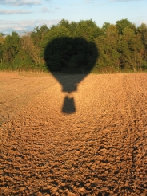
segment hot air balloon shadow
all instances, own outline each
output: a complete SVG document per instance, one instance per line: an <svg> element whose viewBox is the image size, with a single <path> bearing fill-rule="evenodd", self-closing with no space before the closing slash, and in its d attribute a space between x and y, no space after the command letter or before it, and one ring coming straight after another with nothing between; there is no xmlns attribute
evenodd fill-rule
<svg viewBox="0 0 147 196"><path fill-rule="evenodd" d="M96 60L98 56L98 51L96 46L94 42L89 42L87 41L83 38L75 38L61 37L63 38L58 38L54 39L48 43L44 51L44 58L46 65L48 69L57 80L58 80L62 87L62 92L66 93L65 94L64 102L61 110L63 113L70 114L76 112L76 108L74 99L72 96L72 92L77 91L77 87L80 82L86 77L95 65L96 64Z"/></svg>

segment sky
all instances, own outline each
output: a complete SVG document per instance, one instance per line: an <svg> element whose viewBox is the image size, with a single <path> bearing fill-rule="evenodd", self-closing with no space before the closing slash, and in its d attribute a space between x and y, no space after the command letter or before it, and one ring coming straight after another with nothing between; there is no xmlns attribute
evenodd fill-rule
<svg viewBox="0 0 147 196"><path fill-rule="evenodd" d="M45 24L49 26L49 27L53 25L58 23L61 19L65 19L70 22L74 21L77 22L81 20L87 20L92 19L98 26L102 26L105 22L109 22L115 24L119 20L126 18L138 26L143 22L147 24L147 0L0 0L0 33L8 34L12 32L12 31L16 31L20 33L24 33L33 30L36 26L40 26Z"/></svg>

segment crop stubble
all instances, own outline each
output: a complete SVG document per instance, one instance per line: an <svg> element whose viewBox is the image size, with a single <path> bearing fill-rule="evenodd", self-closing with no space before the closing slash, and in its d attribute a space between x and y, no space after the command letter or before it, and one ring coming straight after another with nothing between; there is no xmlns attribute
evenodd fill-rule
<svg viewBox="0 0 147 196"><path fill-rule="evenodd" d="M0 158L0 195L100 195L146 195L145 166L145 131L147 128L146 114L147 108L147 75L143 73L141 74L107 74L99 75L91 74L82 81L79 85L77 91L73 92L71 96L75 98L76 112L69 115L61 112L65 94L59 84L52 76L47 74L7 73L0 73L0 142L1 147ZM72 78L68 77L69 83Z"/></svg>

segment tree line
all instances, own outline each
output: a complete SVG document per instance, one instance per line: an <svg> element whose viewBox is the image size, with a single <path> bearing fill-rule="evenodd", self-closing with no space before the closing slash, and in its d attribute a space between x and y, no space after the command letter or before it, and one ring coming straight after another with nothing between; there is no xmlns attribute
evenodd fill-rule
<svg viewBox="0 0 147 196"><path fill-rule="evenodd" d="M98 54L92 72L105 72L130 71L147 70L147 25L143 23L139 26L135 25L127 19L118 20L115 25L105 22L102 27L97 26L96 23L91 20L83 20L79 22L70 22L63 19L58 24L53 26L49 28L47 25L43 25L40 27L36 27L33 31L22 36L15 32L13 32L9 35L6 36L0 33L0 70L31 70L46 71L48 70L46 64L44 54L47 47L49 43L53 42L53 40L61 38L78 39L80 38L90 43L94 43L97 49ZM55 61L53 66L57 67L58 66ZM64 41L62 44L64 49ZM67 59L62 59L63 62Z"/></svg>

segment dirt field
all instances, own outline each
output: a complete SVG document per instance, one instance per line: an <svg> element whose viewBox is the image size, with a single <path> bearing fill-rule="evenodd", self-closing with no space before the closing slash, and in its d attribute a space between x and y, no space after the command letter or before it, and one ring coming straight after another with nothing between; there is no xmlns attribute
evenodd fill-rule
<svg viewBox="0 0 147 196"><path fill-rule="evenodd" d="M47 74L19 73L0 73L0 177L0 195L57 195L66 195L71 196L86 195L109 196L121 195L146 196L145 161L145 130L147 130L147 74L142 73L138 74L107 74L97 75L91 74L81 81L75 90L69 93L64 90L71 88L81 75L69 76L61 75L62 86L52 76Z"/></svg>

